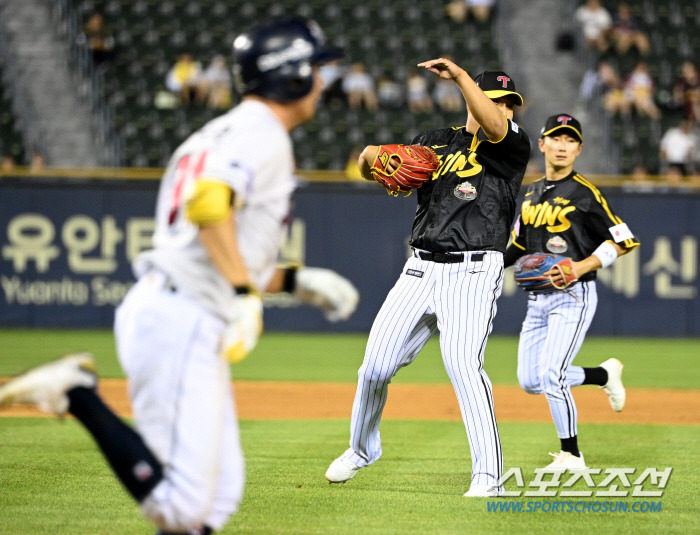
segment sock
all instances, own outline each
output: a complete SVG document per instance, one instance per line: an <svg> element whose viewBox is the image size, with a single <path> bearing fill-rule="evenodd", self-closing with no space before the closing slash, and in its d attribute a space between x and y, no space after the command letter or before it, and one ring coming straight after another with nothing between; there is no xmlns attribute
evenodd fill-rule
<svg viewBox="0 0 700 535"><path fill-rule="evenodd" d="M574 437L560 439L561 443L561 451L569 452L576 457L580 457L580 453L578 449L577 440L577 436L572 436Z"/></svg>
<svg viewBox="0 0 700 535"><path fill-rule="evenodd" d="M601 367L589 368L583 368L584 374L584 379L582 384L590 384L594 385L603 386L607 383L608 379L608 371Z"/></svg>
<svg viewBox="0 0 700 535"><path fill-rule="evenodd" d="M78 387L68 390L69 410L86 428L91 434L115 473L130 494L139 502L143 501L163 477L163 468L139 435L108 408L93 389Z"/></svg>

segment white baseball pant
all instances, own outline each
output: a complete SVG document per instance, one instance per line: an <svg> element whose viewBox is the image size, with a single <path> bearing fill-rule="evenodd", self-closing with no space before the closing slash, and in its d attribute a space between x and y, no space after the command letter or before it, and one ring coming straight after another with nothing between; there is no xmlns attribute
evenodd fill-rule
<svg viewBox="0 0 700 535"><path fill-rule="evenodd" d="M517 376L521 387L530 394L545 393L559 438L570 438L577 435L577 410L570 388L583 384L584 372L582 368L571 364L581 346L595 313L597 302L595 280L576 284L570 290L571 295L564 292L531 295L528 301L527 314L522 327L519 340Z"/></svg>
<svg viewBox="0 0 700 535"><path fill-rule="evenodd" d="M225 323L192 300L168 288L166 276L158 271L149 271L133 287L116 313L115 330L119 359L128 379L136 429L164 468L164 478L141 504L144 515L165 531L181 532L203 524L219 531L243 498L244 466L228 366L219 355L220 342Z"/></svg>
<svg viewBox="0 0 700 535"><path fill-rule="evenodd" d="M491 382L483 368L484 351L496 311L496 301L501 292L504 272L502 254L498 252L465 252L463 262L446 264L423 260L415 255L409 258L399 279L388 295L372 326L363 363L358 373L359 378L352 414L350 448L347 452L352 462L361 467L374 463L382 454L379 427L391 380L400 368L410 364L436 329L440 330L440 343L444 364L455 391L466 428L472 456L472 483L494 485L502 475L502 450L495 417ZM472 260L481 256L481 261Z"/></svg>

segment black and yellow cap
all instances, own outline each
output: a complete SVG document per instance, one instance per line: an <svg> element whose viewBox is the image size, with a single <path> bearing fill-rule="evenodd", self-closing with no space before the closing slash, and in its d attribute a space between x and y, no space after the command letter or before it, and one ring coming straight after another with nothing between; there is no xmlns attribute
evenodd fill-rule
<svg viewBox="0 0 700 535"><path fill-rule="evenodd" d="M541 137L553 135L555 131L559 133L564 133L559 130L566 130L575 137L578 138L581 143L583 143L582 128L579 121L570 115L568 114L555 114L548 118L541 132Z"/></svg>
<svg viewBox="0 0 700 535"><path fill-rule="evenodd" d="M516 91L514 82L507 74L501 71L486 71L475 77L475 82L490 99L494 99L509 95L512 95L516 105L523 106L523 97Z"/></svg>

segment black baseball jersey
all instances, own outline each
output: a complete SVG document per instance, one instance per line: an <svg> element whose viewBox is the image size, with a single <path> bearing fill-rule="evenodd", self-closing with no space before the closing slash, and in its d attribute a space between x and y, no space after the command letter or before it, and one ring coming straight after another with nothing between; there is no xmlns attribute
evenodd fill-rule
<svg viewBox="0 0 700 535"><path fill-rule="evenodd" d="M475 136L466 131L465 126L429 131L418 136L410 143L427 146L433 149L440 159L441 164L432 179L417 189L418 204L410 242L411 246L424 250L441 253L473 250L484 251L492 250L504 252L507 245L510 227L514 218L517 204L516 200L530 155L530 143L527 135L517 124L509 120L506 135L498 142L490 142L481 128Z"/></svg>
<svg viewBox="0 0 700 535"><path fill-rule="evenodd" d="M605 241L614 242L627 249L635 249L639 244L623 221L616 216L599 190L581 175L573 171L569 176L557 181L549 181L544 178L530 185L527 191L512 233L513 240L507 255L510 263L514 257L539 252L549 252L569 257L576 261L580 261L588 257ZM591 280L595 278L595 271L585 274L582 280ZM511 255L512 246L520 250L516 255Z"/></svg>

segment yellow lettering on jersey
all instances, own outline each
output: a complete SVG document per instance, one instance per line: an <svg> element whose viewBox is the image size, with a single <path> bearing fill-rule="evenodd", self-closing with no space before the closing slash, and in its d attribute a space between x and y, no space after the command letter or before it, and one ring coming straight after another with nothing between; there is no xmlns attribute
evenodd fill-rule
<svg viewBox="0 0 700 535"><path fill-rule="evenodd" d="M524 201L521 211L523 224L529 224L536 227L547 224L547 230L551 232L560 232L570 228L571 224L565 216L576 209L572 207L563 208L559 206L551 206L548 201L532 206L531 201ZM558 221L560 225L555 225Z"/></svg>
<svg viewBox="0 0 700 535"><path fill-rule="evenodd" d="M432 180L436 180L439 176L443 165L443 155L437 155L439 162L438 168L433 172L432 176Z"/></svg>
<svg viewBox="0 0 700 535"><path fill-rule="evenodd" d="M566 205L570 203L570 200L565 199L561 197L557 197L552 200L556 203L562 205Z"/></svg>
<svg viewBox="0 0 700 535"><path fill-rule="evenodd" d="M557 225L550 224L547 228L548 231L553 233L562 232L566 230L571 227L571 224L566 217L568 213L575 211L576 207L572 206L560 210L556 217L557 221L561 224Z"/></svg>
<svg viewBox="0 0 700 535"><path fill-rule="evenodd" d="M461 153L461 151L459 151L455 154L450 154L445 162L445 163L442 168L442 172L439 174L444 175L449 169L449 168L454 160L456 160Z"/></svg>
<svg viewBox="0 0 700 535"><path fill-rule="evenodd" d="M534 192L535 191L531 191L527 193L526 192L525 197L532 195Z"/></svg>
<svg viewBox="0 0 700 535"><path fill-rule="evenodd" d="M456 173L458 177L463 178L476 175L482 171L483 167L477 160L477 156L476 152L470 152L467 162L472 165L472 168L464 171L459 171Z"/></svg>
<svg viewBox="0 0 700 535"><path fill-rule="evenodd" d="M452 173L453 172L457 171L461 171L465 166L467 162L467 158L465 155L461 155L457 158L455 158L454 162L451 168Z"/></svg>
<svg viewBox="0 0 700 535"><path fill-rule="evenodd" d="M548 222L551 226L556 220L556 216L560 208L558 207L555 209L550 205L548 201L545 201L542 205L534 225L536 227L540 226L544 221Z"/></svg>

